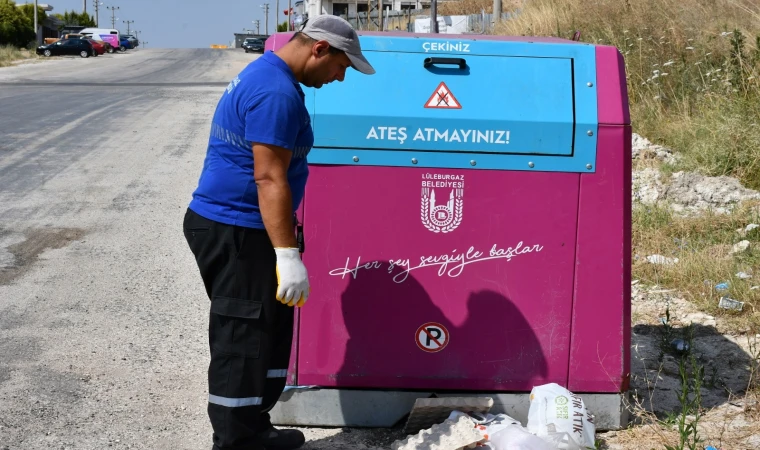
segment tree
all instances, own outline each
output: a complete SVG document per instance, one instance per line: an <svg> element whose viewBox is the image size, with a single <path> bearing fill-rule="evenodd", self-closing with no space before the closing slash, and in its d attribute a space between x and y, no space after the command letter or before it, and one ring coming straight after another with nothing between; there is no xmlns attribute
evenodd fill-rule
<svg viewBox="0 0 760 450"><path fill-rule="evenodd" d="M34 21L34 3L28 3L27 4L19 5L17 6L27 18L31 24L33 29ZM38 5L38 24L41 24L47 17L47 15L43 8Z"/></svg>
<svg viewBox="0 0 760 450"><path fill-rule="evenodd" d="M65 11L64 14L55 14L55 17L64 22L64 26L76 26L95 27L97 26L95 22L94 17L84 12L78 13L72 10L73 11Z"/></svg>
<svg viewBox="0 0 760 450"><path fill-rule="evenodd" d="M279 24L277 24L277 28L276 31L279 32L283 32L287 31L288 23L287 19L286 21L283 22Z"/></svg>
<svg viewBox="0 0 760 450"><path fill-rule="evenodd" d="M32 5L30 9L32 16L31 20L27 17L22 8L17 7L14 1L10 0L0 0L0 45L11 45L19 47L27 46L31 42L35 41L36 34L33 24L33 14L34 10Z"/></svg>

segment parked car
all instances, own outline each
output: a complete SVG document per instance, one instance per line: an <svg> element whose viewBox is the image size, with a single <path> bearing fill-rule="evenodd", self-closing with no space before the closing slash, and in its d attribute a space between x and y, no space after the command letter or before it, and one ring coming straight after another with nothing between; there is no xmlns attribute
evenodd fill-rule
<svg viewBox="0 0 760 450"><path fill-rule="evenodd" d="M259 38L246 38L242 46L246 53L253 52L259 52L263 53L265 46L265 44L263 40Z"/></svg>
<svg viewBox="0 0 760 450"><path fill-rule="evenodd" d="M115 50L111 45L111 44L107 42L94 39L92 37L88 36L81 36L76 38L81 39L85 39L90 41L95 47L100 46L102 46L105 53L113 54ZM99 53L102 54L104 53Z"/></svg>
<svg viewBox="0 0 760 450"><path fill-rule="evenodd" d="M125 51L121 49L119 31L115 29L84 28L78 33L98 41L109 43L113 48L109 51L107 48L107 53L113 53L113 49L117 49Z"/></svg>
<svg viewBox="0 0 760 450"><path fill-rule="evenodd" d="M126 39L129 40L133 47L134 48L138 47L139 45L139 41L135 35L131 34L122 34L121 37Z"/></svg>
<svg viewBox="0 0 760 450"><path fill-rule="evenodd" d="M94 39L90 34L85 35L79 34L67 34L61 36L61 40L72 39L86 39L90 41L94 46L96 50L97 54L109 53L113 53L114 51L113 47L107 42L99 40ZM104 52L101 52L99 49L102 45Z"/></svg>
<svg viewBox="0 0 760 450"><path fill-rule="evenodd" d="M95 51L95 55L93 56L103 55L106 51L106 47L108 44L104 42L97 41L93 39L84 37L82 37L79 39L89 41L93 47Z"/></svg>
<svg viewBox="0 0 760 450"><path fill-rule="evenodd" d="M120 46L119 51L124 52L128 49L132 49L135 47L134 46L130 40L123 36L121 36L120 41Z"/></svg>
<svg viewBox="0 0 760 450"><path fill-rule="evenodd" d="M61 40L54 43L37 47L36 52L39 55L43 55L47 57L53 56L70 55L78 55L83 58L87 58L91 56L97 56L95 50L89 40L81 39L68 39L64 40Z"/></svg>

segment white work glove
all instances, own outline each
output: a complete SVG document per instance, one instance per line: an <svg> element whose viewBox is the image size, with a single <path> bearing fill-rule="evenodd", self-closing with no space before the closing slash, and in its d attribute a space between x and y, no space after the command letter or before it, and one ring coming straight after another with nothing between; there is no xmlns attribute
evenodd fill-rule
<svg viewBox="0 0 760 450"><path fill-rule="evenodd" d="M276 270L278 286L276 296L277 300L286 305L302 307L307 300L310 290L307 271L302 261L298 248L275 248L276 255L277 259L276 264Z"/></svg>

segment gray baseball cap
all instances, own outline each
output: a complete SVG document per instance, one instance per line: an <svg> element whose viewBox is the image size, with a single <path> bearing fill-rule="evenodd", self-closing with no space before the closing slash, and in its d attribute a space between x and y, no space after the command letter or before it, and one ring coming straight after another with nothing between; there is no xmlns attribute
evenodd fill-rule
<svg viewBox="0 0 760 450"><path fill-rule="evenodd" d="M304 34L314 39L327 41L333 47L346 53L347 56L356 70L364 74L374 74L375 70L362 54L358 35L349 22L340 17L332 15L320 15L312 19L309 19L301 31Z"/></svg>

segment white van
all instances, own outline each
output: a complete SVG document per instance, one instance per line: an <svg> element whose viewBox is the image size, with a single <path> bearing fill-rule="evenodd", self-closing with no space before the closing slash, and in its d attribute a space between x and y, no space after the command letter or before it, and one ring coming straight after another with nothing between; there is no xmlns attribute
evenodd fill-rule
<svg viewBox="0 0 760 450"><path fill-rule="evenodd" d="M126 48L121 46L121 37L119 31L115 29L86 28L79 32L79 34L92 38L93 40L110 43L114 50L117 49L121 51L126 51ZM108 52L113 52L113 49Z"/></svg>

